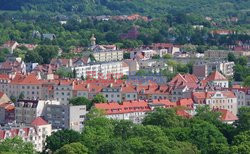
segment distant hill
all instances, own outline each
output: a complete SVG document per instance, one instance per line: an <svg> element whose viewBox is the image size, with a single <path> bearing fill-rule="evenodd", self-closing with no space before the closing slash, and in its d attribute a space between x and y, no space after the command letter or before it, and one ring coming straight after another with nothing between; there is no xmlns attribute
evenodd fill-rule
<svg viewBox="0 0 250 154"><path fill-rule="evenodd" d="M164 15L168 13L174 13L178 12L187 13L198 13L198 14L216 17L225 16L245 15L250 13L249 9L250 5L250 0L0 0L0 10L14 10L31 11L42 12L59 13L66 14L89 15L101 15L105 14L109 15L138 13L149 16L155 16Z"/></svg>

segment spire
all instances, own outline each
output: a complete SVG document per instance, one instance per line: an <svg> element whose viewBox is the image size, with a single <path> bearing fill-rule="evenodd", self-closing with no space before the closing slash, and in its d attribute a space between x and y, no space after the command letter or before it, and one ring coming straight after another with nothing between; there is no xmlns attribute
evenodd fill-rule
<svg viewBox="0 0 250 154"><path fill-rule="evenodd" d="M93 33L91 39L90 37L91 45L91 46L95 46L96 44L96 39Z"/></svg>

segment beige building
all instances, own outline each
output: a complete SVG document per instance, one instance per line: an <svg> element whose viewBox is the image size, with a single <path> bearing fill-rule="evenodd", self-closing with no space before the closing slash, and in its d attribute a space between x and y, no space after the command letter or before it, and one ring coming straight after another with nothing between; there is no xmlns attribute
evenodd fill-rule
<svg viewBox="0 0 250 154"><path fill-rule="evenodd" d="M123 51L119 50L104 50L102 51L103 50L99 51L93 52L93 55L96 61L101 62L117 61L119 61L123 59Z"/></svg>
<svg viewBox="0 0 250 154"><path fill-rule="evenodd" d="M196 105L207 105L212 109L224 109L228 110L235 115L237 115L238 108L237 103L237 98L233 92L229 91L210 91L208 92L194 92L193 95L194 103L195 101Z"/></svg>
<svg viewBox="0 0 250 154"><path fill-rule="evenodd" d="M0 91L0 104L2 104L7 103L11 101L8 96L4 93Z"/></svg>
<svg viewBox="0 0 250 154"><path fill-rule="evenodd" d="M250 56L250 52L248 51L240 51L224 50L208 50L204 52L204 54L205 58L209 58L220 59L226 59L228 58L228 54L231 53L233 53L236 57L245 56Z"/></svg>

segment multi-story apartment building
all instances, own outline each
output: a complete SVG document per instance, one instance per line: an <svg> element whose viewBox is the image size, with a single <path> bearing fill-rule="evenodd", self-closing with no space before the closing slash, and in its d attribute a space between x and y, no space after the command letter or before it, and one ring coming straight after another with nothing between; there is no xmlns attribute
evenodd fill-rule
<svg viewBox="0 0 250 154"><path fill-rule="evenodd" d="M151 60L140 60L138 61L140 69L141 70L146 70L150 72L156 73L160 73L161 71L162 70L167 69L167 65L165 61L163 60L149 59Z"/></svg>
<svg viewBox="0 0 250 154"><path fill-rule="evenodd" d="M250 88L244 87L233 88L235 87L231 88L228 89L233 92L234 92L235 96L236 94L238 104L238 108L245 106L250 106Z"/></svg>
<svg viewBox="0 0 250 154"><path fill-rule="evenodd" d="M86 117L85 117L87 112L86 110L86 106L84 105L72 106L74 105L64 105L59 102L53 102L47 104L43 112L43 117L51 124L53 129L71 129L76 131L81 132L84 125L84 121Z"/></svg>
<svg viewBox="0 0 250 154"><path fill-rule="evenodd" d="M130 101L126 101L121 104L115 103L105 103L95 104L95 108L104 110L107 118L113 119L124 120L130 120L134 123L141 123L144 118L146 115L146 113L153 111L156 107L171 108L178 106L180 106L184 107L189 110L193 110L193 103L192 99L185 99L179 100L177 103L173 102L168 101L170 100L164 99L155 99L151 100L147 100L149 101L144 100ZM183 115L184 114L180 115L183 116ZM178 112L177 113L179 116Z"/></svg>
<svg viewBox="0 0 250 154"><path fill-rule="evenodd" d="M101 62L117 61L119 61L123 59L123 51L119 50L96 50L98 51L94 51L93 54L94 57L96 61Z"/></svg>
<svg viewBox="0 0 250 154"><path fill-rule="evenodd" d="M26 99L39 99L43 98L42 85L44 81L38 78L40 77L34 74L30 74L26 76L21 74L11 75L8 76L3 74L0 77L0 91L6 92L7 96L12 97L10 96L17 98L22 94L25 100Z"/></svg>
<svg viewBox="0 0 250 154"><path fill-rule="evenodd" d="M83 78L81 77L87 78L87 77L99 79L108 79L112 77L115 78L119 78L123 76L124 75L128 75L129 73L129 68L127 64L121 61L117 61L117 62L97 63L93 64L89 64L81 66L77 66L71 69L76 71L76 77L79 78Z"/></svg>
<svg viewBox="0 0 250 154"><path fill-rule="evenodd" d="M245 56L250 56L250 52L246 51L240 51L224 50L208 50L204 52L205 59L206 58L221 59L227 59L229 53L233 53L236 57Z"/></svg>
<svg viewBox="0 0 250 154"><path fill-rule="evenodd" d="M203 60L201 61L197 61L193 66L193 74L198 77L196 78L203 79L209 75L211 73L215 71L219 71L223 73L226 77L232 77L234 75L234 71L233 68L235 64L233 63L235 62L219 61L207 61Z"/></svg>
<svg viewBox="0 0 250 154"><path fill-rule="evenodd" d="M229 91L210 91L206 92L207 91L203 92L193 92L193 99L197 106L198 105L210 105L208 106L212 109L226 109L233 113L235 115L237 115L238 108L237 103L237 98L234 94L233 92Z"/></svg>
<svg viewBox="0 0 250 154"><path fill-rule="evenodd" d="M15 108L14 104L10 103L4 103L0 104L0 125L3 124L10 123L14 121L15 119Z"/></svg>
<svg viewBox="0 0 250 154"><path fill-rule="evenodd" d="M102 109L106 111L106 117L111 119L124 120L130 120L134 122L135 123L141 123L146 114L146 112L149 112L150 110L150 109L147 102L145 101L134 101L136 102L130 101L132 102L123 102L121 105L117 103L105 103L95 104L95 108L100 109Z"/></svg>
<svg viewBox="0 0 250 154"><path fill-rule="evenodd" d="M51 125L52 124L48 124L43 118L39 117L38 117L32 121L30 125L22 125L14 123L15 124L8 124L2 127L0 127L0 140L3 140L8 138L12 138L17 136L21 137L24 141L31 142L36 150L36 151L41 152L44 148L46 137L51 135L52 130Z"/></svg>
<svg viewBox="0 0 250 154"><path fill-rule="evenodd" d="M59 80L54 86L54 99L65 105L67 105L69 101L73 96L73 93L74 83L76 83L72 80Z"/></svg>
<svg viewBox="0 0 250 154"><path fill-rule="evenodd" d="M31 124L32 121L36 118L40 116L42 116L43 110L46 104L46 101L36 100L20 100L16 103L15 110L15 118L17 123Z"/></svg>

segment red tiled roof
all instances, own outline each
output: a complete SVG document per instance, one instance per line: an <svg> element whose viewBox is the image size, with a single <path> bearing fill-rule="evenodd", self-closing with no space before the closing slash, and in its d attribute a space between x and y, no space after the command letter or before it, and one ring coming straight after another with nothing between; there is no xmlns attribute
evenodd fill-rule
<svg viewBox="0 0 250 154"><path fill-rule="evenodd" d="M35 126L48 125L48 122L43 119L42 117L38 117L32 121L31 124L31 125Z"/></svg>
<svg viewBox="0 0 250 154"><path fill-rule="evenodd" d="M187 118L191 118L192 116L184 110L180 109L176 111L176 114L182 117Z"/></svg>
<svg viewBox="0 0 250 154"><path fill-rule="evenodd" d="M216 71L212 72L205 80L210 81L226 80L227 80L220 72Z"/></svg>
<svg viewBox="0 0 250 154"><path fill-rule="evenodd" d="M187 74L181 75L179 72L168 84L171 86L177 87L182 86L186 86L190 88L194 88L194 89L198 87L198 80L196 76L195 75Z"/></svg>
<svg viewBox="0 0 250 154"><path fill-rule="evenodd" d="M217 92L215 91L210 91L206 92L193 92L193 97L199 99L207 99L212 97ZM234 98L236 97L234 93L230 91L220 91L223 95L224 96L228 98Z"/></svg>
<svg viewBox="0 0 250 154"><path fill-rule="evenodd" d="M145 112L150 111L150 109L146 101L131 101L129 102L123 102L122 104L114 103L103 103L95 104L95 106L97 109L101 109L105 110L105 111L107 115L116 114L121 114L133 112Z"/></svg>
<svg viewBox="0 0 250 154"><path fill-rule="evenodd" d="M2 103L1 105L0 103L0 108L4 108L5 110L10 111L15 109L15 106L10 103Z"/></svg>
<svg viewBox="0 0 250 154"><path fill-rule="evenodd" d="M234 114L229 111L225 109L219 109L217 110L221 113L221 117L220 117L222 121L233 121L238 120L238 117L234 115Z"/></svg>
<svg viewBox="0 0 250 154"><path fill-rule="evenodd" d="M4 139L5 135L5 131L4 130L0 130L0 139Z"/></svg>
<svg viewBox="0 0 250 154"><path fill-rule="evenodd" d="M193 100L190 98L183 98L185 99L181 99L177 101L177 105L180 106L184 106L189 108L193 108L193 104L194 104Z"/></svg>
<svg viewBox="0 0 250 154"><path fill-rule="evenodd" d="M9 75L7 74L0 74L0 80L9 80Z"/></svg>
<svg viewBox="0 0 250 154"><path fill-rule="evenodd" d="M28 85L39 85L43 83L43 81L38 79L36 75L34 74L29 74L29 75L23 78L23 80L19 81L19 84Z"/></svg>

